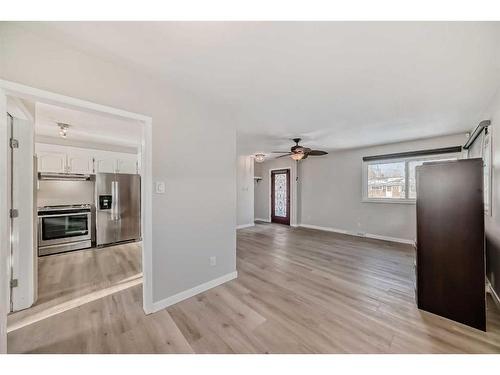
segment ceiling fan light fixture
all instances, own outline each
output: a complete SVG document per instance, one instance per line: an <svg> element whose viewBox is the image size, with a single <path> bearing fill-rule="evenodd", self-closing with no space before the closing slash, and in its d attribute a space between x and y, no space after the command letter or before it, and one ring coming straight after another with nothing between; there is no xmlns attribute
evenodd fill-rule
<svg viewBox="0 0 500 375"><path fill-rule="evenodd" d="M265 161L265 154L261 153L258 153L254 155L254 158L257 163L261 163Z"/></svg>
<svg viewBox="0 0 500 375"><path fill-rule="evenodd" d="M296 161L298 161L302 159L303 159L304 155L303 153L293 153L291 156L292 159Z"/></svg>

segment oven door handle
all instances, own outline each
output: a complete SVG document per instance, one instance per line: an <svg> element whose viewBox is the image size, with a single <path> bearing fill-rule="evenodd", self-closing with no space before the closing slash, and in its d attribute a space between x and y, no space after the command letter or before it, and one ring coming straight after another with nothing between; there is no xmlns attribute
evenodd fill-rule
<svg viewBox="0 0 500 375"><path fill-rule="evenodd" d="M86 215L90 214L91 213L87 211L85 212L76 213L58 214L38 214L38 217L56 217L69 216Z"/></svg>

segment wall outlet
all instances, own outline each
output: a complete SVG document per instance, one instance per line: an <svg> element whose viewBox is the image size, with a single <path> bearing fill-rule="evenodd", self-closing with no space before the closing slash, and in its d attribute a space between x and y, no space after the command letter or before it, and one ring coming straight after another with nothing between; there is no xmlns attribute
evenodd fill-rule
<svg viewBox="0 0 500 375"><path fill-rule="evenodd" d="M216 256L212 256L208 259L210 260L210 264L211 266L215 266L216 264Z"/></svg>
<svg viewBox="0 0 500 375"><path fill-rule="evenodd" d="M158 194L164 194L165 192L165 182L161 181L157 181L159 182L155 182L155 192Z"/></svg>

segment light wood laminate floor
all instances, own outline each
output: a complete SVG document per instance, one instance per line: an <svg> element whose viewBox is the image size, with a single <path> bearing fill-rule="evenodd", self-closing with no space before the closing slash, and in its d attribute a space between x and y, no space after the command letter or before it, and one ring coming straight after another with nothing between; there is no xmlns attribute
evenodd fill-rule
<svg viewBox="0 0 500 375"><path fill-rule="evenodd" d="M151 315L144 315L142 308L142 287L138 285L13 331L8 336L8 352L51 353L500 353L500 314L488 297L487 332L482 332L417 309L414 302L413 275L414 250L410 246L302 228L294 228L273 224L260 224L238 231L237 252L238 279L234 280Z"/></svg>
<svg viewBox="0 0 500 375"><path fill-rule="evenodd" d="M113 291L129 285L136 285L142 282L142 270L141 262L142 252L140 243L128 243L108 247L88 249L46 256L38 258L38 298L33 307L8 315L8 327L25 325L29 321L38 320L42 317L61 311L97 298L108 290Z"/></svg>

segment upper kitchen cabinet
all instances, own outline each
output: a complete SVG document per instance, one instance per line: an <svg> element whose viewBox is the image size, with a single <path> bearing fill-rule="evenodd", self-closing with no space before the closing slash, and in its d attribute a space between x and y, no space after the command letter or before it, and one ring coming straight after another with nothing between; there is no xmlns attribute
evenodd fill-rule
<svg viewBox="0 0 500 375"><path fill-rule="evenodd" d="M129 154L121 153L122 154L117 154L117 173L131 174L135 174L138 173L138 167L137 156L133 154Z"/></svg>
<svg viewBox="0 0 500 375"><path fill-rule="evenodd" d="M67 172L69 173L88 174L92 174L94 170L93 157L89 151L91 150L82 149L78 148L68 148L67 153Z"/></svg>
<svg viewBox="0 0 500 375"><path fill-rule="evenodd" d="M134 154L123 153L57 145L36 143L36 151L38 158L38 172L66 173L91 174L96 173L117 173L134 174L138 173L138 157Z"/></svg>
<svg viewBox="0 0 500 375"><path fill-rule="evenodd" d="M36 152L38 159L38 171L41 172L62 173L66 173L67 167L67 161L66 150L61 147L59 148L55 148L50 145L46 144L42 144L36 143Z"/></svg>
<svg viewBox="0 0 500 375"><path fill-rule="evenodd" d="M117 159L113 152L101 151L95 151L94 156L94 169L95 173L115 173L117 168Z"/></svg>

